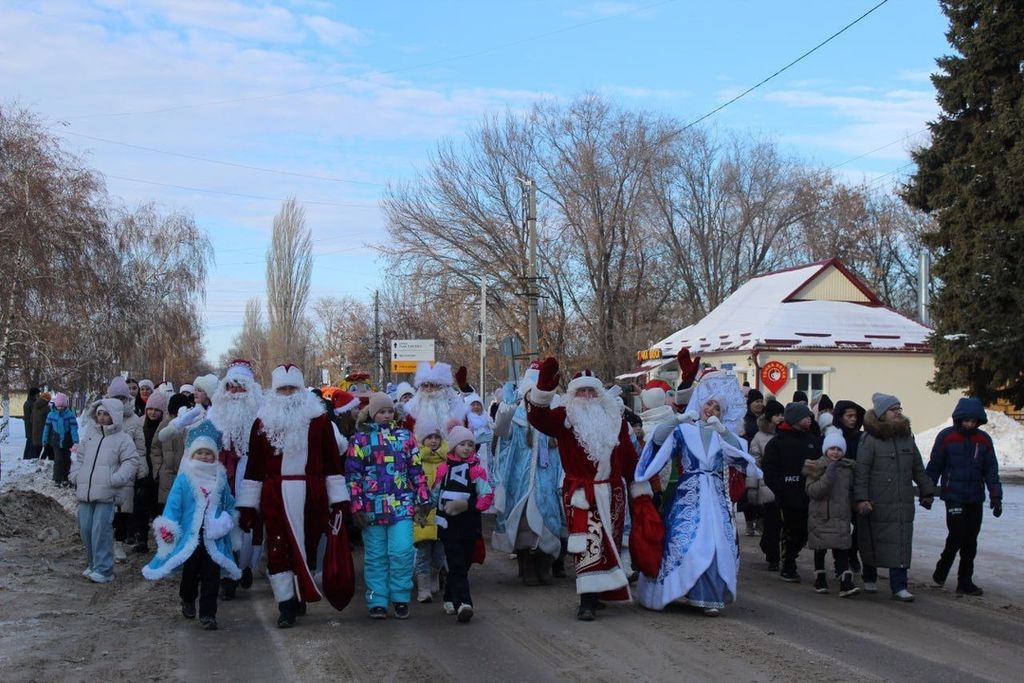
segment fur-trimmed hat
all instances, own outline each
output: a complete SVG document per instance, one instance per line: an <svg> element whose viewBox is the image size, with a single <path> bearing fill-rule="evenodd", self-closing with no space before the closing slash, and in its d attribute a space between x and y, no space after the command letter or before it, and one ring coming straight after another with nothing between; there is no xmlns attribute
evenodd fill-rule
<svg viewBox="0 0 1024 683"><path fill-rule="evenodd" d="M478 402L483 406L483 399L474 391L464 396L463 399L467 406L471 406L473 402Z"/></svg>
<svg viewBox="0 0 1024 683"><path fill-rule="evenodd" d="M407 394L411 395L415 395L415 390L413 386L407 382L400 382L395 391L395 399L400 402L402 397Z"/></svg>
<svg viewBox="0 0 1024 683"><path fill-rule="evenodd" d="M224 380L233 381L240 379L245 379L249 381L255 381L255 376L253 370L252 365L249 361L242 359L234 359L227 367Z"/></svg>
<svg viewBox="0 0 1024 683"><path fill-rule="evenodd" d="M196 425L188 429L185 436L185 445L184 458L189 459L199 448L206 448L216 453L220 452L222 436L221 432L216 428L210 420L204 419Z"/></svg>
<svg viewBox="0 0 1024 683"><path fill-rule="evenodd" d="M583 388L592 388L599 392L604 391L604 385L591 370L585 369L576 373L568 384L567 391L567 395L571 397L578 391Z"/></svg>
<svg viewBox="0 0 1024 683"><path fill-rule="evenodd" d="M212 397L216 391L219 384L219 381L216 375L211 373L194 378L193 384L204 391L208 397Z"/></svg>
<svg viewBox="0 0 1024 683"><path fill-rule="evenodd" d="M276 390L283 387L291 387L302 388L305 386L302 372L298 366L289 363L277 366L272 373L272 390Z"/></svg>
<svg viewBox="0 0 1024 683"><path fill-rule="evenodd" d="M350 393L346 391L338 389L331 394L331 401L333 410L335 415L340 415L349 412L358 408L360 404L359 399Z"/></svg>
<svg viewBox="0 0 1024 683"><path fill-rule="evenodd" d="M432 366L427 362L420 362L417 366L414 381L415 386L418 387L426 383L434 384L447 387L452 386L454 381L451 366L445 363L436 363Z"/></svg>
<svg viewBox="0 0 1024 683"><path fill-rule="evenodd" d="M829 449L834 447L840 449L845 455L847 448L846 440L843 436L842 431L835 427L830 427L826 430L822 445L822 454L826 454Z"/></svg>
<svg viewBox="0 0 1024 683"><path fill-rule="evenodd" d="M454 449L455 446L466 441L476 443L473 432L467 428L461 425L456 425L448 432L447 441L450 448Z"/></svg>
<svg viewBox="0 0 1024 683"><path fill-rule="evenodd" d="M389 409L394 409L394 403L390 397L385 393L381 392L375 392L370 396L367 408L369 416L371 420L375 419L376 414L382 410Z"/></svg>

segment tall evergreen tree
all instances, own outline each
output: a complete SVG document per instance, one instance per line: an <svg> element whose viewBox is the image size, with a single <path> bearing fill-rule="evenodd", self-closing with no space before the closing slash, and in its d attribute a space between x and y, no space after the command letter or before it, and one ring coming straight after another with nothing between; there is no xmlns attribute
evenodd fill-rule
<svg viewBox="0 0 1024 683"><path fill-rule="evenodd" d="M941 392L964 388L988 403L1003 398L1018 407L1024 405L1024 96L1024 3L1020 0L941 0L942 9L951 22L946 36L955 53L936 60L941 72L932 76L942 113L930 124L931 144L912 154L918 169L903 193L909 205L934 215L936 230L924 236L936 255L934 274L940 282L931 310L935 328L932 340L938 370L930 386Z"/></svg>

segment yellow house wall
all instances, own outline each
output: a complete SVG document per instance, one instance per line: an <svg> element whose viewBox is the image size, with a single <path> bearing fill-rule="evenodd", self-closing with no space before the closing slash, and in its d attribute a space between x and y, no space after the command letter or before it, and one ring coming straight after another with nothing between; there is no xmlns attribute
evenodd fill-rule
<svg viewBox="0 0 1024 683"><path fill-rule="evenodd" d="M934 372L934 363L931 354L796 352L760 352L758 359L760 367L773 360L785 363L790 369L790 380L777 392L781 402L788 403L796 389L796 372L801 368L814 371L824 370L824 391L834 402L842 399L853 400L868 409L871 405L871 395L878 391L895 395L900 398L906 414L913 422L915 431L923 431L948 420L961 393L937 394L926 387ZM749 352L709 355L704 360L717 366L733 362L739 379L756 386L754 369Z"/></svg>
<svg viewBox="0 0 1024 683"><path fill-rule="evenodd" d="M817 277L797 294L794 298L808 300L866 302L868 298L838 269L831 267Z"/></svg>

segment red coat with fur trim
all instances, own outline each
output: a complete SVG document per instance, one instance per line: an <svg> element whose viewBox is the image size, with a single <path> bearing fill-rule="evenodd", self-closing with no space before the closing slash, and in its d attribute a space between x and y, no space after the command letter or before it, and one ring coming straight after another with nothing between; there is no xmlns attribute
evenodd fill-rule
<svg viewBox="0 0 1024 683"><path fill-rule="evenodd" d="M632 484L638 457L629 435L628 424L621 417L617 445L613 448L607 464L601 467L590 459L568 422L565 407L550 408L530 402L527 413L530 424L543 433L556 439L565 477L563 488L563 502L569 534L568 550L575 558L578 593L597 593L607 600L629 600L627 577L632 568L623 566L619 554L622 540L627 500L626 484ZM645 485L645 494L650 495L649 486Z"/></svg>
<svg viewBox="0 0 1024 683"><path fill-rule="evenodd" d="M262 423L258 418L252 426L249 450L249 458L238 499L238 507L255 507L262 515L265 524L269 574L290 571L295 573L301 600L308 602L320 600L321 594L314 581L309 566L310 561L314 562L319 538L328 530L331 504L346 501L349 497L343 474L341 459L331 423L326 413L309 420L306 453L279 453L264 434ZM295 488L299 482L304 483L304 494Z"/></svg>

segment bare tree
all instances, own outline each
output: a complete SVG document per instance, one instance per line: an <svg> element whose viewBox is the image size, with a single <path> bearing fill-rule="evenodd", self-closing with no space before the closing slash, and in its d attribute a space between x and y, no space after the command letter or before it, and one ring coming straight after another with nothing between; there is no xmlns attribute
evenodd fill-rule
<svg viewBox="0 0 1024 683"><path fill-rule="evenodd" d="M292 362L300 365L304 371L309 351L309 323L304 319L308 302L313 262L310 231L305 222L305 211L293 197L283 202L280 212L274 218L271 244L266 256L267 303L269 324L268 350L270 363Z"/></svg>

